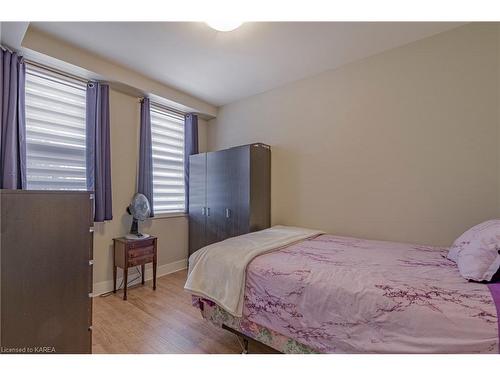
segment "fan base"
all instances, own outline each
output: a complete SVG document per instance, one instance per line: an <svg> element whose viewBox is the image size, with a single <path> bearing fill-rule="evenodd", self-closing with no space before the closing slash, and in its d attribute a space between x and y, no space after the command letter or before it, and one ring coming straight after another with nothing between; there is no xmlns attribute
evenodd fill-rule
<svg viewBox="0 0 500 375"><path fill-rule="evenodd" d="M143 233L133 234L130 233L126 235L125 238L131 240L138 240L145 239L151 236L148 234Z"/></svg>

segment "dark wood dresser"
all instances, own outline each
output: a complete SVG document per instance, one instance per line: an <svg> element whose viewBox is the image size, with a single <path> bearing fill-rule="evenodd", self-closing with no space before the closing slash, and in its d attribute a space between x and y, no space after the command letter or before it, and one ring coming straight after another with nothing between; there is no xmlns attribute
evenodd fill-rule
<svg viewBox="0 0 500 375"><path fill-rule="evenodd" d="M91 353L92 321L92 283L93 235L92 194L86 192L0 190L1 219L0 256L1 285L0 346L3 353Z"/></svg>

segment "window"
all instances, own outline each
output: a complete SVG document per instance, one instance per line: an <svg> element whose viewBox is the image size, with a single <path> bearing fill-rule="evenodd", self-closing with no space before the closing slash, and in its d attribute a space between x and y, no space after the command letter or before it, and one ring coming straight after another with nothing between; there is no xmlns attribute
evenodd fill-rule
<svg viewBox="0 0 500 375"><path fill-rule="evenodd" d="M185 212L184 168L184 115L151 103L151 110L152 153L153 157L153 201L155 213Z"/></svg>
<svg viewBox="0 0 500 375"><path fill-rule="evenodd" d="M85 120L86 104L86 83L27 63L26 76L26 142L27 176L27 188L38 190L86 190L86 124Z"/></svg>

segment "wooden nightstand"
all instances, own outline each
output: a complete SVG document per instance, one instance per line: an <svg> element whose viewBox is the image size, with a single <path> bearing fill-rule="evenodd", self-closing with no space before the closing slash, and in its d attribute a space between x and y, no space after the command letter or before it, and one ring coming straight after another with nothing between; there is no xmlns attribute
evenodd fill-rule
<svg viewBox="0 0 500 375"><path fill-rule="evenodd" d="M113 281L113 293L116 293L117 273L117 267L123 268L123 278L124 290L123 299L127 300L128 267L141 266L142 282L144 286L145 280L145 264L149 263L153 263L153 290L156 290L157 253L157 237L151 236L145 239L133 240L127 239L124 237L113 239L114 245Z"/></svg>

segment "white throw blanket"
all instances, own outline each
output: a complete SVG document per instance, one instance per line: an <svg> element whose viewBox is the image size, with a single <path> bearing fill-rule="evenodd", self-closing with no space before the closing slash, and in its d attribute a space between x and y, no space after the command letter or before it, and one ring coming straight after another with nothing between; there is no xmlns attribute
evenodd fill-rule
<svg viewBox="0 0 500 375"><path fill-rule="evenodd" d="M294 227L280 226L275 226L268 229L231 238L205 247L192 254L189 259L189 271L185 289L196 295L208 298L216 303L234 316L241 317L243 308L246 273L247 266L255 257L268 252L274 251L302 240L325 233L320 231Z"/></svg>

